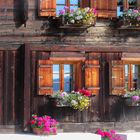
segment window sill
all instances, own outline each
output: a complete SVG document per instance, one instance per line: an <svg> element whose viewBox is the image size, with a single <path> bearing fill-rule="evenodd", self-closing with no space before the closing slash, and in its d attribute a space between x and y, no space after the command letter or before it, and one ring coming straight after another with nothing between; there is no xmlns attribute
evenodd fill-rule
<svg viewBox="0 0 140 140"><path fill-rule="evenodd" d="M140 30L140 26L122 26L117 29L121 30Z"/></svg>
<svg viewBox="0 0 140 140"><path fill-rule="evenodd" d="M76 24L66 24L61 26L58 28L65 29L87 29L87 28L95 26L96 25L90 25Z"/></svg>

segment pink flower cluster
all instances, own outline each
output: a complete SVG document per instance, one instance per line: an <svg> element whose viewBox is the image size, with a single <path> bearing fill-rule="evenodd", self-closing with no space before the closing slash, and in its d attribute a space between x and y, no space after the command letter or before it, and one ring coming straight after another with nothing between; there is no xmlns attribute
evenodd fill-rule
<svg viewBox="0 0 140 140"><path fill-rule="evenodd" d="M78 92L85 96L89 97L90 95L91 97L91 92L88 90L84 89L80 89L79 91L78 89Z"/></svg>
<svg viewBox="0 0 140 140"><path fill-rule="evenodd" d="M118 135L117 135L115 130L105 131L104 131L100 129L98 129L96 133L100 135L101 135L102 139L103 140L122 140L122 138Z"/></svg>
<svg viewBox="0 0 140 140"><path fill-rule="evenodd" d="M132 99L132 101L139 101L140 99L140 97L136 95L135 95L131 97Z"/></svg>
<svg viewBox="0 0 140 140"><path fill-rule="evenodd" d="M44 132L48 134L56 134L57 132L57 126L58 122L54 119L53 119L49 116L45 116L47 115L40 117L38 117L35 113L34 115L33 113L32 118L30 121L31 128L39 128L43 129Z"/></svg>

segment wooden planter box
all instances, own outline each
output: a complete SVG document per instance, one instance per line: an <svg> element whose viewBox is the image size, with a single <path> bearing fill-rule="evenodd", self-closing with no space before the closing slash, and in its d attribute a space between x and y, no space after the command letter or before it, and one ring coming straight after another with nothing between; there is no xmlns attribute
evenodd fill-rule
<svg viewBox="0 0 140 140"><path fill-rule="evenodd" d="M136 102L132 101L131 97L123 97L125 105L128 106L140 106L140 102L138 101Z"/></svg>
<svg viewBox="0 0 140 140"><path fill-rule="evenodd" d="M65 23L64 19L59 17L60 18L56 18L52 20L53 25L52 23L53 26L54 24L57 28L66 29L86 29L90 27L95 26L96 22L96 20L95 18L91 24L79 24L81 23L77 24L73 24Z"/></svg>
<svg viewBox="0 0 140 140"><path fill-rule="evenodd" d="M70 105L66 104L60 104L58 100L60 99L49 97L50 101L52 105L52 106L57 107L70 107Z"/></svg>

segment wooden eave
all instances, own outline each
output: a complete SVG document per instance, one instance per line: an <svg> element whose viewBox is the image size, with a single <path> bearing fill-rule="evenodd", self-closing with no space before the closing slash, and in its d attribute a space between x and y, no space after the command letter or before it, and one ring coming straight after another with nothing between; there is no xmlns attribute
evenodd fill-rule
<svg viewBox="0 0 140 140"><path fill-rule="evenodd" d="M61 51L66 52L73 52L71 51L80 52L82 51L87 52L104 52L108 53L115 52L124 52L137 53L135 52L140 53L140 46L135 46L131 44L130 48L129 46L119 44L118 46L116 45L112 46L114 45L108 45L104 44L103 46L103 43L101 47L101 45L96 46L90 45L65 45L43 44L44 45L37 44L39 45L33 44L25 44L25 48L27 47L32 51L46 51L63 52Z"/></svg>

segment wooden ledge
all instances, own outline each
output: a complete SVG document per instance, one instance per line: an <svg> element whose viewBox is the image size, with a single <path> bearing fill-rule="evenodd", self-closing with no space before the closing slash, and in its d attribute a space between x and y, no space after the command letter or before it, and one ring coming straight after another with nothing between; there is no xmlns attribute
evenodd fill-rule
<svg viewBox="0 0 140 140"><path fill-rule="evenodd" d="M140 26L120 26L122 27L118 28L120 30L140 30Z"/></svg>
<svg viewBox="0 0 140 140"><path fill-rule="evenodd" d="M90 27L94 27L96 25L92 24L90 25L78 24L66 24L61 26L58 28L65 29L86 29Z"/></svg>

